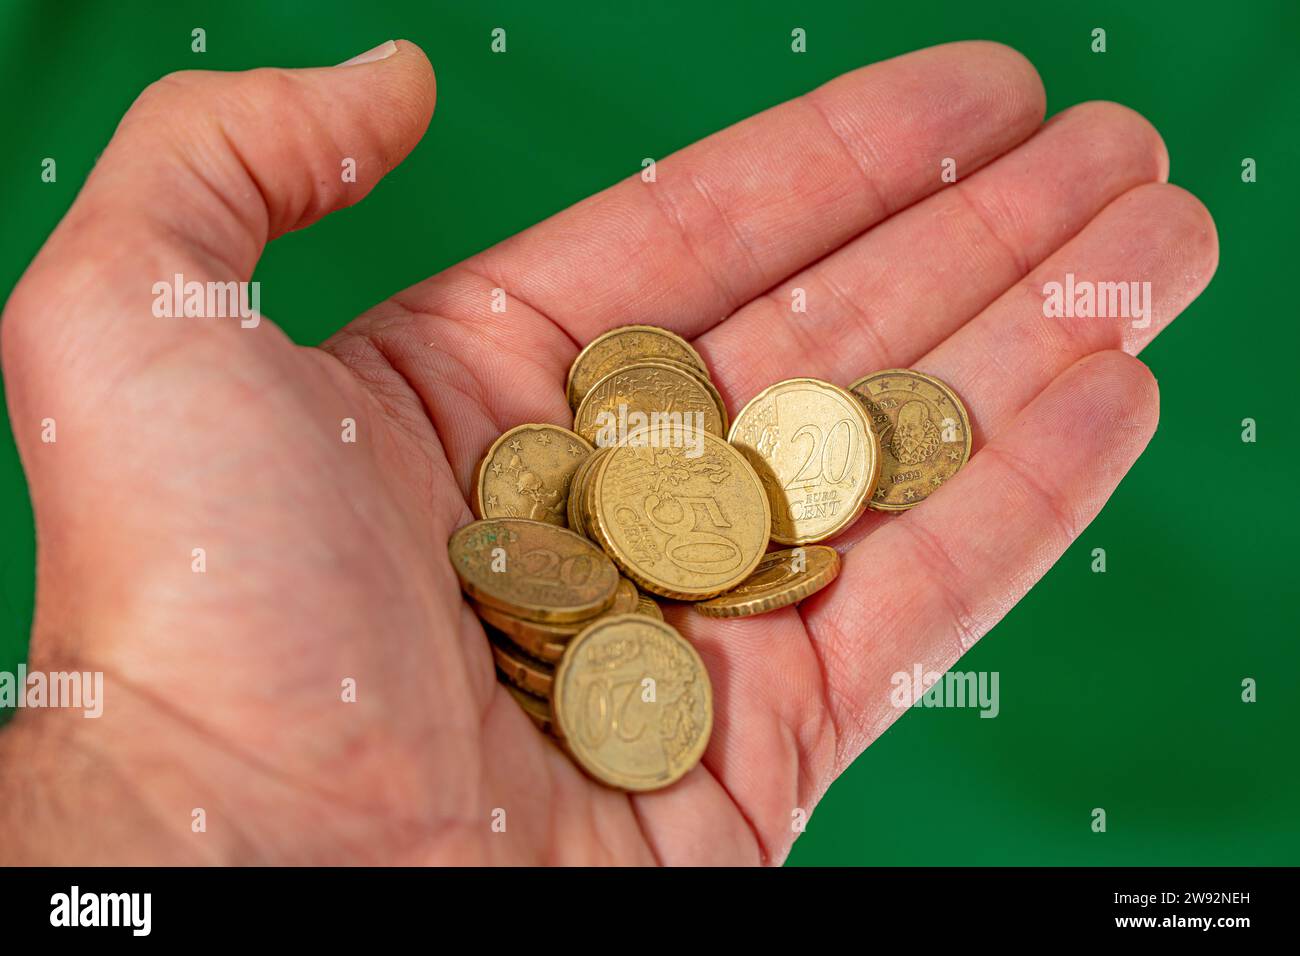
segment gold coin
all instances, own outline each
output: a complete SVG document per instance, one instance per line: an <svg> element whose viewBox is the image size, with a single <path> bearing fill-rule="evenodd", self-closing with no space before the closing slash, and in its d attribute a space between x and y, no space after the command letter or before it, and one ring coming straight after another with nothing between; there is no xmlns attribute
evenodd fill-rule
<svg viewBox="0 0 1300 956"><path fill-rule="evenodd" d="M696 650L667 624L640 614L603 617L572 640L556 672L552 692L552 713L572 757L590 776L607 785L633 791L656 790L674 783L698 763L708 743L713 720L711 686L707 672Z"/></svg>
<svg viewBox="0 0 1300 956"><path fill-rule="evenodd" d="M627 578L620 575L615 600L604 614L609 615L631 613L635 612L640 598L639 591L633 582Z"/></svg>
<svg viewBox="0 0 1300 956"><path fill-rule="evenodd" d="M587 537L591 538L591 522L590 518L591 492L594 483L592 479L604 458L608 455L610 449L598 449L591 466L584 477L582 492L578 500L578 505L581 524Z"/></svg>
<svg viewBox="0 0 1300 956"><path fill-rule="evenodd" d="M605 447L616 445L633 432L648 427L665 443L688 444L700 430L722 437L726 434L727 422L720 398L707 380L676 363L647 360L617 369L594 384L582 400L575 414L574 431L596 446Z"/></svg>
<svg viewBox="0 0 1300 956"><path fill-rule="evenodd" d="M542 624L511 616L492 608L472 602L473 608L486 626L490 638L494 629L536 658L551 663L557 663L562 657L568 642L576 633L571 625ZM585 623L576 629L581 630Z"/></svg>
<svg viewBox="0 0 1300 956"><path fill-rule="evenodd" d="M667 358L692 366L707 377L707 368L698 353L684 339L669 331L651 326L631 325L610 330L596 338L579 353L571 367L566 385L566 391L570 407L576 410L588 391L602 378L619 368L646 359Z"/></svg>
<svg viewBox="0 0 1300 956"><path fill-rule="evenodd" d="M836 578L840 569L840 557L833 548L819 545L810 545L768 553L749 577L736 588L708 601L694 604L694 609L705 616L722 618L751 616L783 608L798 602L822 589Z"/></svg>
<svg viewBox="0 0 1300 956"><path fill-rule="evenodd" d="M662 610L654 599L644 594L639 594L639 598L637 608L633 613L642 614L663 621L664 618Z"/></svg>
<svg viewBox="0 0 1300 956"><path fill-rule="evenodd" d="M874 423L882 446L882 474L869 506L875 510L898 511L914 507L955 474L968 461L971 450L971 436L969 416L961 400L952 389L938 379L912 370L894 369L874 373L853 383L850 390L860 399Z"/></svg>
<svg viewBox="0 0 1300 956"><path fill-rule="evenodd" d="M500 682L539 729L545 733L557 737L559 733L554 723L550 703L546 700L520 690L505 680L504 675L498 674Z"/></svg>
<svg viewBox="0 0 1300 956"><path fill-rule="evenodd" d="M722 439L704 432L701 453L692 458L693 448L651 447L641 443L645 433L634 433L627 444L610 449L587 478L588 528L593 537L640 588L667 597L686 600L706 599L736 586L752 572L767 547L771 517L768 501L759 478L742 454Z"/></svg>
<svg viewBox="0 0 1300 956"><path fill-rule="evenodd" d="M582 488L575 493L578 525L581 529L582 536L591 538L591 478L600 466L602 461L611 449L597 449L591 457L591 464L582 477Z"/></svg>
<svg viewBox="0 0 1300 956"><path fill-rule="evenodd" d="M502 637L490 636L490 645L498 671L506 676L514 686L528 693L544 698L549 697L555 669L549 664L528 654L522 649Z"/></svg>
<svg viewBox="0 0 1300 956"><path fill-rule="evenodd" d="M811 378L797 378L772 385L757 394L737 415L728 439L744 453L761 477L771 504L773 541L790 545L821 541L840 533L860 516L877 484L881 465L878 440L859 400L845 389Z"/></svg>
<svg viewBox="0 0 1300 956"><path fill-rule="evenodd" d="M587 535L582 523L582 515L579 505L583 490L584 478L600 451L585 458L573 475L569 488L566 506L567 525L570 529L583 536Z"/></svg>
<svg viewBox="0 0 1300 956"><path fill-rule="evenodd" d="M567 521L567 503L571 480L576 470L595 450L586 440L565 428L548 424L524 424L508 430L491 445L479 465L473 504L478 518L519 517L565 526Z"/></svg>
<svg viewBox="0 0 1300 956"><path fill-rule="evenodd" d="M723 421L723 427L722 434L725 435L729 422L724 401L706 371L702 371L693 366L667 358L649 360L670 366L690 376L702 385L710 395Z"/></svg>
<svg viewBox="0 0 1300 956"><path fill-rule="evenodd" d="M594 618L568 623L552 623L533 621L516 615L512 615L471 600L471 605L483 622L534 657L547 662L554 662L559 660L569 639L591 623ZM600 616L635 612L641 596L634 584L620 575L613 603Z"/></svg>
<svg viewBox="0 0 1300 956"><path fill-rule="evenodd" d="M620 580L616 569L607 557L589 541L568 530L551 524L519 518L498 518L472 522L453 534L448 546L451 562L466 593L478 602L516 616L536 621L561 623L588 619L606 610L613 603Z"/></svg>

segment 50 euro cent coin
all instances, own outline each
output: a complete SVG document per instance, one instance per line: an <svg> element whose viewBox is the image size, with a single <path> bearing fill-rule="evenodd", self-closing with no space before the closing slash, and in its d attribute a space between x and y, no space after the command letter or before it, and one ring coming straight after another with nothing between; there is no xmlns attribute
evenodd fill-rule
<svg viewBox="0 0 1300 956"><path fill-rule="evenodd" d="M626 575L645 591L680 600L703 600L735 587L755 569L768 545L771 515L767 497L756 473L741 454L723 439L705 432L698 456L683 448L641 444L652 436L635 432L626 444L611 448L586 479L587 492L586 523L588 530Z"/></svg>
<svg viewBox="0 0 1300 956"><path fill-rule="evenodd" d="M584 397L598 381L618 369L644 360L667 359L686 364L707 378L708 372L703 360L693 347L679 336L665 329L643 325L630 325L613 329L596 338L580 352L571 366L566 386L570 407L576 411Z"/></svg>
<svg viewBox="0 0 1300 956"><path fill-rule="evenodd" d="M653 427L678 444L692 441L699 430L725 437L728 425L722 398L707 378L681 363L656 360L643 361L617 369L594 384L581 401L574 418L574 431L597 447L612 447L640 428Z"/></svg>

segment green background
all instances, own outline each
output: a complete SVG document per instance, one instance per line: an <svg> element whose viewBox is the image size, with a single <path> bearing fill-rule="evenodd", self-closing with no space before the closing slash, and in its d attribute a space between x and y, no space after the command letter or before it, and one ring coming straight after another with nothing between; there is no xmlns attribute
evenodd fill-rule
<svg viewBox="0 0 1300 956"><path fill-rule="evenodd" d="M423 144L362 205L273 244L260 265L264 307L298 342L315 343L366 306L638 170L643 157L657 157L852 68L940 41L991 38L1021 49L1044 76L1049 114L1086 99L1116 99L1144 113L1164 135L1172 158L1171 180L1198 194L1216 218L1223 254L1216 279L1178 324L1144 353L1162 388L1162 421L1153 443L1100 516L1044 580L959 666L1001 673L1001 716L989 721L972 710L911 710L831 788L792 855L793 864L1300 864L1300 782L1295 735L1299 727L1295 545L1300 538L1295 430L1297 307L1284 286L1296 273L1300 14L1295 3L928 3L580 2L32 2L1 1L0 34L5 173L0 176L0 292L8 293L68 205L132 99L149 82L174 69L330 65L395 36L419 42L436 65L438 110ZM25 481L7 427L0 439L0 670L24 658L33 605L34 539ZM508 29L508 55L490 53L489 32ZM190 53L190 29L207 29L207 53ZM58 183L40 182L42 158L57 158ZM1258 183L1241 182L1242 157L1258 160ZM1090 831L1092 807L1106 808L1108 833ZM1108 573L1091 573L1091 550L1106 548ZM1090 31L1106 28L1108 52L1090 52ZM1258 703L1240 701L1244 677L1258 680ZM807 53L790 52L793 27L807 30ZM1241 420L1258 420L1258 442L1242 443Z"/></svg>

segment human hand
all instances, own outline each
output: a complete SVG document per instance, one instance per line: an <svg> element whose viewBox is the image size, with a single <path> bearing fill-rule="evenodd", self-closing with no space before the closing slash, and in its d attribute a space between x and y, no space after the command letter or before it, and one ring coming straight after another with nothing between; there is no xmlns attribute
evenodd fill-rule
<svg viewBox="0 0 1300 956"><path fill-rule="evenodd" d="M3 316L3 359L14 431L29 479L38 535L37 598L30 669L104 671L104 716L26 709L0 735L0 802L6 862L473 863L779 863L797 836L791 823L900 712L889 702L893 672L947 669L1035 583L1097 512L1153 434L1158 412L1154 378L1132 357L1205 288L1218 260L1213 222L1197 200L1165 182L1168 158L1154 129L1122 106L1085 103L1041 125L1045 98L1035 71L1019 54L989 43L952 44L866 67L660 161L653 184L635 176L367 311L318 349L295 346L269 320L245 329L235 319L155 318L155 282L249 280L265 242L358 200L421 139L434 107L434 75L419 49L401 41L386 58L326 69L174 74L151 86L131 109L75 203L12 295ZM447 561L446 540L466 520L474 463L499 432L524 421L570 423L564 376L579 346L614 325L659 324L694 340L733 414L760 387L799 374L845 384L882 367L914 367L949 382L971 411L976 451L966 468L919 507L895 517L870 512L833 544L845 554L841 578L799 607L726 622L668 605L667 618L700 650L714 684L715 730L703 763L669 790L633 796L596 786L529 722L495 680L487 643ZM1042 286L1069 273L1079 280L1150 281L1152 320L1044 318ZM341 181L340 161L356 157L357 182ZM791 313L794 288L806 290L807 313ZM943 159L955 159L958 183L942 182ZM493 809L507 810L507 832L492 832ZM41 441L43 420L56 421L57 442ZM342 441L344 418L356 421L356 443ZM356 702L340 699L346 678L356 680ZM205 810L206 831L191 830L194 809Z"/></svg>

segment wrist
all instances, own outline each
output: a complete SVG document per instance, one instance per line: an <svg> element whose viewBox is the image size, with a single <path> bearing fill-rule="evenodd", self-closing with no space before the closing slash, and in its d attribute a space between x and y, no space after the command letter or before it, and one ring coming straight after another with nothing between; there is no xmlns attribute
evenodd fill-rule
<svg viewBox="0 0 1300 956"><path fill-rule="evenodd" d="M187 851L177 839L177 826L165 826L141 794L127 767L111 756L100 720L84 718L81 712L57 709L24 709L0 730L0 865L63 865L182 864L202 861L194 850Z"/></svg>

